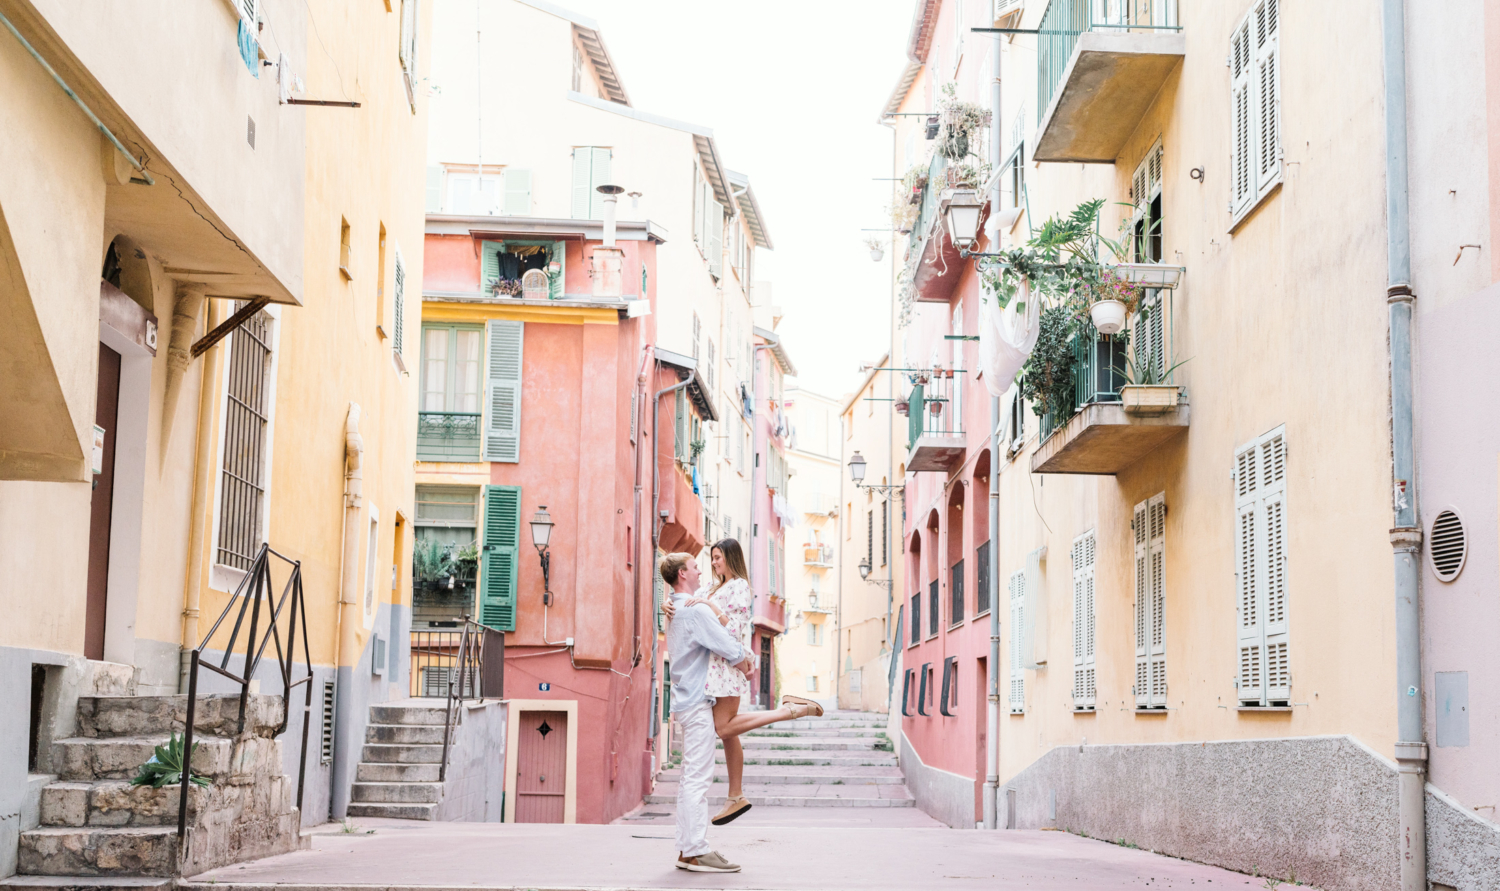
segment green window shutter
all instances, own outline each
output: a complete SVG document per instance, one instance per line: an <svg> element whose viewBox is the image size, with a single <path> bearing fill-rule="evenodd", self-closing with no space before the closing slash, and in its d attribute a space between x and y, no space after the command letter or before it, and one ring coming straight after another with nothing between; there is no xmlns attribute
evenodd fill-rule
<svg viewBox="0 0 1500 891"><path fill-rule="evenodd" d="M531 214L531 186L532 172L528 169L511 169L507 168L504 173L504 214L510 216L522 216Z"/></svg>
<svg viewBox="0 0 1500 891"><path fill-rule="evenodd" d="M479 618L481 623L500 631L515 631L515 622L520 520L521 487L489 485L485 487L483 546L481 565Z"/></svg>
<svg viewBox="0 0 1500 891"><path fill-rule="evenodd" d="M443 172L440 167L431 166L426 169L425 211L431 213L439 212L441 208L441 199Z"/></svg>
<svg viewBox="0 0 1500 891"><path fill-rule="evenodd" d="M591 189L591 173L592 151L591 147L578 147L573 150L572 192L571 215L573 219L588 219L591 207L590 195Z"/></svg>
<svg viewBox="0 0 1500 891"><path fill-rule="evenodd" d="M521 421L521 378L524 336L524 322L496 320L488 323L489 334L488 408L484 460L518 464Z"/></svg>
<svg viewBox="0 0 1500 891"><path fill-rule="evenodd" d="M565 241L554 241L551 247L549 257L550 261L558 263L559 269L557 273L549 276L549 299L555 300L562 299L564 294L565 276Z"/></svg>
<svg viewBox="0 0 1500 891"><path fill-rule="evenodd" d="M589 188L590 210L588 218L597 220L603 218L603 200L604 196L596 190L599 186L611 183L612 150L608 148L595 147L591 149L592 158Z"/></svg>
<svg viewBox="0 0 1500 891"><path fill-rule="evenodd" d="M499 270L498 255L503 249L503 242L484 241L482 245L481 254L481 276L480 289L482 294L488 296L491 289L499 277Z"/></svg>

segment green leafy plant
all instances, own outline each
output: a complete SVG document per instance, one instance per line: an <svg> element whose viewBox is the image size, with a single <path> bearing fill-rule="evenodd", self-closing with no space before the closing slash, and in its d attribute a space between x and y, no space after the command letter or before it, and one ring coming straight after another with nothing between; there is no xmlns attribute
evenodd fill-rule
<svg viewBox="0 0 1500 891"><path fill-rule="evenodd" d="M1164 363L1153 350L1148 352L1138 363L1135 357L1128 358L1125 376L1125 384L1136 386L1156 386L1170 384L1170 376L1178 368L1191 359L1185 359L1163 369Z"/></svg>
<svg viewBox="0 0 1500 891"><path fill-rule="evenodd" d="M1060 421L1072 415L1074 410L1075 392L1074 384L1076 360L1071 341L1074 331L1074 320L1064 306L1052 306L1041 311L1039 321L1039 333L1032 353L1018 377L1021 396L1031 404L1033 412L1039 417L1051 414Z"/></svg>
<svg viewBox="0 0 1500 891"><path fill-rule="evenodd" d="M131 780L131 785L148 785L158 789L170 785L177 785L181 783L185 772L190 770L190 758L184 758L184 740L174 731L166 745L156 745L152 757L141 766L139 774ZM208 786L212 783L208 778L198 774L193 774L188 777L191 783L201 786ZM191 753L195 755L201 743L194 742Z"/></svg>
<svg viewBox="0 0 1500 891"><path fill-rule="evenodd" d="M992 112L986 106L961 101L956 97L956 84L948 83L942 87L943 96L938 102L941 119L941 127L937 140L937 152L951 161L960 161L977 151L979 140L975 138L982 129L989 126Z"/></svg>

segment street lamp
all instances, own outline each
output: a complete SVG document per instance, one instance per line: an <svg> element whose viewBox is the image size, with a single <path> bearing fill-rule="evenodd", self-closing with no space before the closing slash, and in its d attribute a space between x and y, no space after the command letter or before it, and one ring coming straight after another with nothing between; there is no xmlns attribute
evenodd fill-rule
<svg viewBox="0 0 1500 891"><path fill-rule="evenodd" d="M953 243L961 252L966 251L973 247L977 240L980 216L983 205L980 200L977 193L971 190L959 190L952 194L944 211L947 225Z"/></svg>
<svg viewBox="0 0 1500 891"><path fill-rule="evenodd" d="M849 461L849 466L852 480L858 488L867 489L888 495L895 490L904 490L904 483L900 485L867 485L863 483L867 466L867 460L856 450Z"/></svg>
<svg viewBox="0 0 1500 891"><path fill-rule="evenodd" d="M544 606L551 606L550 580L550 560L549 547L550 535L554 525L548 513L545 505L541 505L530 521L532 541L538 552L544 577L544 591L543 598Z"/></svg>
<svg viewBox="0 0 1500 891"><path fill-rule="evenodd" d="M868 581L870 575L872 570L872 566L868 557L861 560L861 561L858 565L858 569L862 579Z"/></svg>

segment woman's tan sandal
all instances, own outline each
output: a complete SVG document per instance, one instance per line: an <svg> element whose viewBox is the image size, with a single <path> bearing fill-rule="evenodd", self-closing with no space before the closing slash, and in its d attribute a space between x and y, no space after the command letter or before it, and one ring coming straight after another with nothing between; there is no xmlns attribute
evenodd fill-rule
<svg viewBox="0 0 1500 891"><path fill-rule="evenodd" d="M787 694L783 696L782 705L789 708L793 711L793 720L805 717L821 717L825 714L823 707L816 702Z"/></svg>
<svg viewBox="0 0 1500 891"><path fill-rule="evenodd" d="M751 809L752 805L745 797L727 799L724 809L710 821L716 826L727 824Z"/></svg>

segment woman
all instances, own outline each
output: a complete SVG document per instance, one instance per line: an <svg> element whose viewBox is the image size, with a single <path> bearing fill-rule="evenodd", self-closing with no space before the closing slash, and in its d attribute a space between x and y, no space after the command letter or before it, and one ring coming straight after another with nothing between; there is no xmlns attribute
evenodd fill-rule
<svg viewBox="0 0 1500 891"><path fill-rule="evenodd" d="M742 716L738 714L742 698L751 692L748 678L715 654L711 659L707 683L707 694L715 699L714 714L716 732L723 742L729 782L729 793L724 810L712 819L713 825L724 825L752 808L742 789L744 758L739 736L749 730L781 721L824 714L822 707L815 702L790 695L784 695L780 709ZM687 605L702 603L710 607L728 631L749 649L752 620L753 594L750 588L743 551L736 539L726 538L712 545L711 566L714 578L713 587L689 601ZM662 606L669 620L675 611L669 600Z"/></svg>

